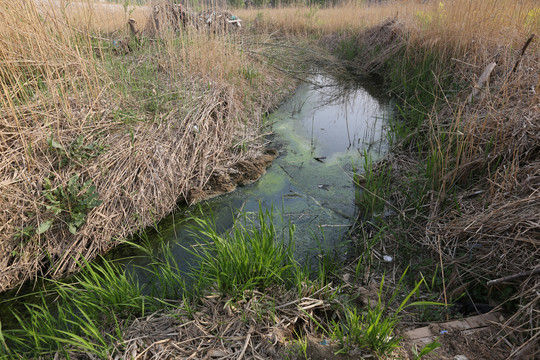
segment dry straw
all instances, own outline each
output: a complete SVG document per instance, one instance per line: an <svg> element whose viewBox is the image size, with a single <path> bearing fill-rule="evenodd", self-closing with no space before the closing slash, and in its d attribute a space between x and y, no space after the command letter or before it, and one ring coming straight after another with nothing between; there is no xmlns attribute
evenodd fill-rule
<svg viewBox="0 0 540 360"><path fill-rule="evenodd" d="M286 346L289 339L298 334L314 333L319 325L328 321L321 314L331 309L332 303L328 298L333 289L328 285L317 290L309 286L302 290L307 294L299 299L297 292L285 292L276 289L275 294L282 294L276 298L255 291L246 295L244 300L236 302L218 295L206 295L196 313L187 314L184 309L171 316L154 315L134 321L125 332L123 345L125 356L143 359L156 359L176 357L208 358L218 358L231 357L238 359L277 358Z"/></svg>
<svg viewBox="0 0 540 360"><path fill-rule="evenodd" d="M262 143L258 131L261 115L278 102L287 90L282 77L259 62L253 62L241 52L235 39L186 29L184 33L164 32L159 39L140 38L146 45L130 52L114 47L129 36L126 17L135 17L138 30L144 28L147 8L128 9L125 15L119 6L84 3L44 2L39 7L33 2L20 0L7 3L0 10L0 84L2 88L0 114L0 209L0 292L38 275L63 276L75 270L81 257L88 259L111 248L122 238L145 226L151 225L172 211L179 200L189 200L190 189L203 189L216 168L227 168L241 160L261 155ZM157 64L159 76L139 89L121 90L117 84L134 84L136 79L123 78L117 68L126 67L128 74L136 74L139 67L149 63ZM83 223L79 224L74 235L68 231L75 215L74 207L92 193L81 185L88 181L94 185L101 205L83 211ZM77 176L76 201L64 202L62 212L55 214L44 181L49 178L58 198L67 197L69 180ZM161 95L171 98L162 110L149 112L141 103L160 99ZM252 79L241 76L244 68L261 75ZM149 90L148 98L141 98L137 92ZM161 91L154 98L152 88ZM112 16L116 21L102 22Z"/></svg>

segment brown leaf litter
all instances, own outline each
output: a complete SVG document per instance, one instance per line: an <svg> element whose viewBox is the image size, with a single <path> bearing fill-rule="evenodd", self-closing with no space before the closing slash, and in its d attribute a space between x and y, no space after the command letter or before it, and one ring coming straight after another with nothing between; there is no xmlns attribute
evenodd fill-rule
<svg viewBox="0 0 540 360"><path fill-rule="evenodd" d="M322 316L332 305L327 299L334 289L329 285L318 289L312 287L303 289L305 296L299 298L296 291L285 291L276 288L275 297L255 291L250 293L246 292L244 299L238 300L211 294L203 297L200 303L190 315L184 309L162 314L155 314L133 321L125 332L122 343L117 344L118 358L129 358L145 360L182 358L189 359L263 359L280 358L283 351L294 334L302 334L315 333L316 321L324 323Z"/></svg>

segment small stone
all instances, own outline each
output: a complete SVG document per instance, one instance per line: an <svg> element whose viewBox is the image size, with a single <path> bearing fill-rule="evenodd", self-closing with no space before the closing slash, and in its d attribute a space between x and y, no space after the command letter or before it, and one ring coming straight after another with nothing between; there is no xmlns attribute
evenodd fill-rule
<svg viewBox="0 0 540 360"><path fill-rule="evenodd" d="M468 360L468 358L466 356L462 355L456 355L454 358L454 360Z"/></svg>

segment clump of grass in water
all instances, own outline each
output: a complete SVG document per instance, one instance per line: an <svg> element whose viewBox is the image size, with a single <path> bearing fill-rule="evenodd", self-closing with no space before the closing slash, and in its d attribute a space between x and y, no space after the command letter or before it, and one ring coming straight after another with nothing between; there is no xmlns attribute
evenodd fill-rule
<svg viewBox="0 0 540 360"><path fill-rule="evenodd" d="M284 236L279 239L274 225L272 211L264 210L260 207L255 218L251 218L245 213L235 221L231 231L223 234L218 234L213 218L201 219L194 219L196 223L194 230L200 240L197 245L189 250L199 261L200 268L193 273L198 289L205 289L209 286L216 286L221 293L233 296L240 296L247 290L259 290L263 291L273 285L294 283L297 264L293 256L293 238L295 227L291 224L288 228L289 239L287 245Z"/></svg>
<svg viewBox="0 0 540 360"><path fill-rule="evenodd" d="M151 253L150 249L144 246L132 244L152 258L151 266L146 270L152 278L152 286L149 296L145 286L141 286L126 269L123 265L104 259L90 263L83 259L84 270L71 280L50 281L50 288L39 293L37 302L29 302L25 304L25 311L14 314L20 328L14 329L0 329L0 359L7 358L16 355L23 358L51 357L58 353L68 358L83 354L105 359L118 350L118 344L122 342L123 329L132 319L153 313L161 309L186 305L184 293L185 287L179 273L175 271L177 267L170 249L165 247L161 259ZM171 302L171 296L179 300Z"/></svg>
<svg viewBox="0 0 540 360"><path fill-rule="evenodd" d="M161 309L185 305L184 310L189 314L190 310L185 291L184 281L169 247L164 245L159 257L143 245L132 244L151 257L152 261L146 270L153 280L149 292L136 281L123 265L104 259L91 263L83 260L84 270L68 282L48 280L51 285L49 289L41 291L37 302L25 304L25 312L14 313L19 327L15 329L0 329L0 359L16 355L22 358L50 357L57 353L67 358L84 354L106 359L118 351L117 344L121 343L124 328L132 319L149 314ZM220 236L211 220L195 220L199 230L200 246L193 249L202 265L191 273L197 280L201 294L209 283L218 284L218 289L224 293L239 295L246 290L264 290L274 285L292 284L296 281L297 265L293 257L292 239L295 226L289 226L289 245L285 245L285 238L278 239L271 212L261 210L254 219L245 214L237 220L231 232L224 236Z"/></svg>

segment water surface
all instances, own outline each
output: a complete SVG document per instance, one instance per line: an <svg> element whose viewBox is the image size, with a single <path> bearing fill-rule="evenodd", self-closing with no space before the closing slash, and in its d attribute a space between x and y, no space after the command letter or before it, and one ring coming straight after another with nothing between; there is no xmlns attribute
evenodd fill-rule
<svg viewBox="0 0 540 360"><path fill-rule="evenodd" d="M373 159L380 157L388 149L384 135L390 111L387 99L382 96L378 87L369 82L370 87L353 84L343 84L327 76L319 75L312 77L298 87L293 95L266 120L272 134L269 146L279 149L279 155L264 175L258 182L239 188L233 192L202 203L202 212L207 213L212 212L219 230L224 232L231 227L238 211L257 212L260 205L265 209L273 208L276 226L282 228L291 223L296 225L295 244L297 257L301 260L319 252L320 248L342 251L347 232L356 215L353 175L355 171L363 172L364 154L368 152ZM186 220L190 210L178 211L160 223L160 238L157 242L166 241L172 244L172 250L182 271L190 270L190 254L184 249L195 241L187 229L189 224ZM144 259L139 259L139 265L144 265Z"/></svg>

